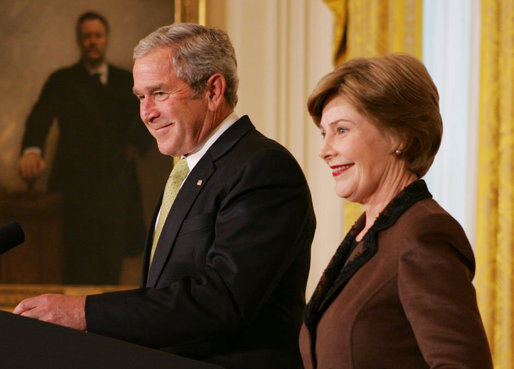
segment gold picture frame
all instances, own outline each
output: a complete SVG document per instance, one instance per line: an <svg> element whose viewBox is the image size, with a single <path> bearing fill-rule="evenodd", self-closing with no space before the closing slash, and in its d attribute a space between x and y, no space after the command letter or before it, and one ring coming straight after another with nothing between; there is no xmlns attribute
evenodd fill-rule
<svg viewBox="0 0 514 369"><path fill-rule="evenodd" d="M202 25L206 24L206 0L174 0L174 23L188 22L197 23Z"/></svg>

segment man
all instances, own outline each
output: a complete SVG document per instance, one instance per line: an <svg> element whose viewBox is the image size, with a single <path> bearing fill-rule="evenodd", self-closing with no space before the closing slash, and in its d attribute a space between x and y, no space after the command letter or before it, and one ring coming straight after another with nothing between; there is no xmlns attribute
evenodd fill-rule
<svg viewBox="0 0 514 369"><path fill-rule="evenodd" d="M34 181L44 169L46 164L42 156L49 129L55 118L59 126L59 137L52 171L49 179L48 190L62 193L63 202L64 284L117 284L123 257L140 253L145 231L140 192L136 175L135 158L138 151L143 151L151 139L138 120L137 113L137 102L132 93L132 77L130 73L106 63L105 54L108 38L108 24L104 17L94 12L88 12L81 15L77 23L77 39L81 52L81 60L73 66L61 69L51 75L27 120L22 146L22 155L18 164L19 174L28 181Z"/></svg>
<svg viewBox="0 0 514 369"><path fill-rule="evenodd" d="M142 40L135 49L134 92L140 100L140 116L163 154L184 158L175 167L183 166L189 171L166 217L167 188L154 217L148 239L140 289L82 297L48 295L25 300L16 307L15 313L121 339L222 365L228 369L301 368L297 341L304 301L304 291L309 268L310 248L315 226L315 222L309 190L301 169L286 149L257 132L247 116L238 118L233 111L237 101L237 78L235 54L227 35L221 31L194 24L175 24L159 29ZM165 221L159 236L159 218ZM176 173L174 168L169 181L173 181Z"/></svg>

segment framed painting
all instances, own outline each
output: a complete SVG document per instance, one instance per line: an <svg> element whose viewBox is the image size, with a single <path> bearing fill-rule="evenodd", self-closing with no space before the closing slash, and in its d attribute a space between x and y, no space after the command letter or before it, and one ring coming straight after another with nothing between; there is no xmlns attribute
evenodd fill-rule
<svg viewBox="0 0 514 369"><path fill-rule="evenodd" d="M188 22L197 23L205 25L206 21L206 0L175 0L175 6L174 19L175 23L182 22Z"/></svg>

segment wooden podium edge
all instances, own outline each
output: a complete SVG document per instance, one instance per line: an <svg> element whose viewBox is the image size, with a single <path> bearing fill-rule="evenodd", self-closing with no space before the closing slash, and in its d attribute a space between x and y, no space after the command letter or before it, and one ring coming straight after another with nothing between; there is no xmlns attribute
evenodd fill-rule
<svg viewBox="0 0 514 369"><path fill-rule="evenodd" d="M109 292L133 289L139 288L138 286L132 285L114 286L116 285L40 285L18 284L0 284L0 310L10 312L12 312L15 306L21 301L26 298L48 293L55 294L62 294L70 296L78 296L98 294Z"/></svg>

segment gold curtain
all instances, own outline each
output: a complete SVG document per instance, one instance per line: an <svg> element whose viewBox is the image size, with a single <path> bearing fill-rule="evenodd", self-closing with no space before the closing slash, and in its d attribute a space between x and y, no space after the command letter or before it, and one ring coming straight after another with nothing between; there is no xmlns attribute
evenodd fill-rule
<svg viewBox="0 0 514 369"><path fill-rule="evenodd" d="M490 343L496 369L511 369L513 364L514 340L514 86L514 0L482 0L480 94L478 170L477 225L476 247L477 259L477 275L476 280L479 305Z"/></svg>
<svg viewBox="0 0 514 369"><path fill-rule="evenodd" d="M422 47L422 0L323 0L333 12L335 21L334 40L334 62L336 66L346 60L357 57L368 57L395 52L405 52L413 55L421 59ZM348 230L362 212L362 206L346 202L344 213L344 222L345 230Z"/></svg>

